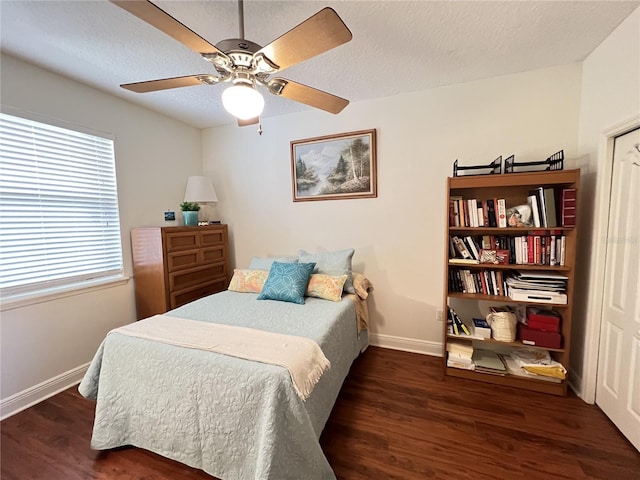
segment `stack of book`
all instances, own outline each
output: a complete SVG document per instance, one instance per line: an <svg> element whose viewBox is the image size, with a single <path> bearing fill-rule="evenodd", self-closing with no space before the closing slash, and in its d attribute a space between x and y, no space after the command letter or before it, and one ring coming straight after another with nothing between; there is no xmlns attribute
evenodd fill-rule
<svg viewBox="0 0 640 480"><path fill-rule="evenodd" d="M553 228L559 226L566 227L575 227L576 191L574 188L560 188L556 189L549 187L539 187L530 191L527 200L532 212L533 227Z"/></svg>
<svg viewBox="0 0 640 480"><path fill-rule="evenodd" d="M493 198L485 200L474 199L464 199L460 196L451 196L449 200L449 226L474 227L507 227L506 216L506 204L504 198Z"/></svg>
<svg viewBox="0 0 640 480"><path fill-rule="evenodd" d="M563 235L556 235L557 231L552 231L547 235L541 235L534 231L525 236L521 236L513 237L513 247L511 250L515 261L511 262L517 264L535 264L555 266L558 265L562 266L565 262L566 248L566 237Z"/></svg>
<svg viewBox="0 0 640 480"><path fill-rule="evenodd" d="M508 288L508 296L514 300L521 301L529 301L547 303L567 304L567 298L566 293L568 277L555 272L515 271L506 281Z"/></svg>
<svg viewBox="0 0 640 480"><path fill-rule="evenodd" d="M466 236L462 237L454 236L450 238L450 256L468 261L468 263L479 263L480 253L481 248L480 247L472 236Z"/></svg>
<svg viewBox="0 0 640 480"><path fill-rule="evenodd" d="M531 218L527 222L528 226L539 228L572 227L576 225L576 188L568 188L538 187L528 192L527 203L531 210ZM508 209L504 198L493 198L482 200L476 198L464 199L460 196L451 196L449 200L449 227L499 227L504 228L510 226L507 217Z"/></svg>
<svg viewBox="0 0 640 480"><path fill-rule="evenodd" d="M519 325L518 335L523 344L528 345L550 348L561 348L562 336L560 332L561 316L559 312L553 310L529 306L526 312L527 323Z"/></svg>
<svg viewBox="0 0 640 480"><path fill-rule="evenodd" d="M475 366L475 371L491 374L504 376L507 372L507 368L500 357L496 352L489 350L477 349L473 351L472 359Z"/></svg>
<svg viewBox="0 0 640 480"><path fill-rule="evenodd" d="M447 343L447 366L450 367L471 370L475 370L475 365L472 359L474 351L472 344L468 342L459 342L451 341Z"/></svg>
<svg viewBox="0 0 640 480"><path fill-rule="evenodd" d="M480 270L472 271L465 269L450 269L448 275L448 284L449 292L475 293L487 295L504 296L506 291L504 277L502 271L488 270Z"/></svg>

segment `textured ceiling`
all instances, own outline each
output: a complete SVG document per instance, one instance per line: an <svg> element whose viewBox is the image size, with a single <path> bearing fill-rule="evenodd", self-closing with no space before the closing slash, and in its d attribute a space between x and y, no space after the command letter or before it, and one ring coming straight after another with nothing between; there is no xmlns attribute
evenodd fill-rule
<svg viewBox="0 0 640 480"><path fill-rule="evenodd" d="M640 1L488 1L265 1L245 0L245 37L263 46L326 6L335 9L354 35L351 42L291 68L278 75L346 98L353 102L539 68L581 61L609 35L639 5ZM220 95L225 86L199 86L142 94L125 91L118 84L194 74L213 73L213 68L196 53L116 6L104 0L84 1L22 1L0 0L0 45L3 52L201 128L236 122L221 106ZM215 45L222 39L238 37L238 11L236 1L154 1L157 5ZM264 118L312 108L270 95L264 91L266 102Z"/></svg>

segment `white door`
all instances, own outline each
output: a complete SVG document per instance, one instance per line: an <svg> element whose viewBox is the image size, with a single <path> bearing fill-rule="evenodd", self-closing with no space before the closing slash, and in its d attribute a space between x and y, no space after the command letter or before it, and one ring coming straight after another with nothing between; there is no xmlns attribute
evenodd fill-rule
<svg viewBox="0 0 640 480"><path fill-rule="evenodd" d="M633 445L640 451L640 128L615 138L606 258L604 292L596 393L596 402Z"/></svg>

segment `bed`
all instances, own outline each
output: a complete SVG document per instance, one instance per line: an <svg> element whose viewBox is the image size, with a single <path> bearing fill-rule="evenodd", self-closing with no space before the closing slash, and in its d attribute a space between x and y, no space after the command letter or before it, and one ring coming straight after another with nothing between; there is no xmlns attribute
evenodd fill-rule
<svg viewBox="0 0 640 480"><path fill-rule="evenodd" d="M93 449L102 450L129 445L142 448L202 470L223 480L271 479L276 480L296 479L327 480L336 478L319 444L319 438L352 362L367 347L366 304L358 295L345 295L339 302L307 297L304 305L272 300L258 301L258 294L224 291L198 300L166 313L168 317L244 328L311 339L320 347L330 364L305 400L294 387L290 372L281 366L248 360L230 355L184 347L114 332L109 333L100 346L79 388L82 395L97 402L91 445Z"/></svg>

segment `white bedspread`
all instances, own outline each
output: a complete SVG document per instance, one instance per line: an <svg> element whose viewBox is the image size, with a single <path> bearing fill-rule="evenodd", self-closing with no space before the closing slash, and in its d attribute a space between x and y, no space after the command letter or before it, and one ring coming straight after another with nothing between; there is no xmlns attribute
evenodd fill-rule
<svg viewBox="0 0 640 480"><path fill-rule="evenodd" d="M263 331L249 328L198 321L164 315L154 316L113 330L109 333L118 333L183 347L220 353L236 357L284 367L289 371L296 392L301 399L306 400L324 372L330 367L330 363L316 342L307 338Z"/></svg>

